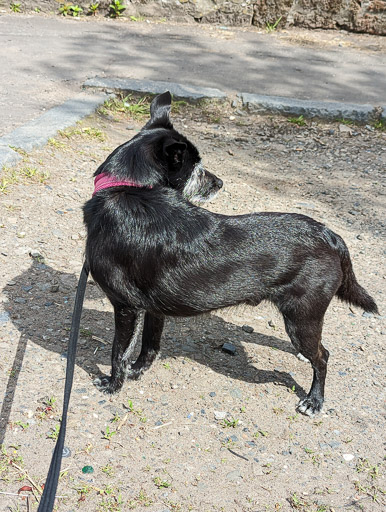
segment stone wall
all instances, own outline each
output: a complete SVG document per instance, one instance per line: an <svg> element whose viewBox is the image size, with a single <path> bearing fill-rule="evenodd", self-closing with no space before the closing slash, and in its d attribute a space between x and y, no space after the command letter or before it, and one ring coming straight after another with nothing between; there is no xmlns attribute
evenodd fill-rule
<svg viewBox="0 0 386 512"><path fill-rule="evenodd" d="M164 18L177 21L191 21L229 25L253 25L266 28L267 23L273 24L280 19L277 29L294 26L309 28L338 29L382 35L386 35L386 0L120 0L127 8L123 16ZM58 12L61 4L68 3L81 6L86 14L90 3L99 0L76 0L70 1L62 0L12 0L21 3L22 11L33 10L37 7L41 8L43 12ZM99 14L106 15L109 9L110 0L100 0ZM11 0L0 0L3 9L9 6Z"/></svg>

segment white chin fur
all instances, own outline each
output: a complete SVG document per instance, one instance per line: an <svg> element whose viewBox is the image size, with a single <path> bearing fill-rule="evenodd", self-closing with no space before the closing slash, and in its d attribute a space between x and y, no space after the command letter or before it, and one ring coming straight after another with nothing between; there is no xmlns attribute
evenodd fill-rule
<svg viewBox="0 0 386 512"><path fill-rule="evenodd" d="M200 188L200 176L204 170L202 164L198 162L195 167L188 181L187 181L183 190L183 196L187 199L192 201L196 201L201 196L197 193Z"/></svg>
<svg viewBox="0 0 386 512"><path fill-rule="evenodd" d="M218 191L214 191L216 192L212 192L209 196L205 197L199 196L201 195L196 195L187 199L190 199L188 200L195 204L200 204L209 202L215 198L218 194Z"/></svg>

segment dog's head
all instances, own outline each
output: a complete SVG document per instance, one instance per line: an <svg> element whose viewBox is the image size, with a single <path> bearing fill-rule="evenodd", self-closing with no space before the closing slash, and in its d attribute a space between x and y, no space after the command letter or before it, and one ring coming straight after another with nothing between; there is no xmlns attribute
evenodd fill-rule
<svg viewBox="0 0 386 512"><path fill-rule="evenodd" d="M182 193L185 198L193 202L200 202L207 201L213 198L222 186L222 181L203 167L197 148L185 137L174 129L170 120L171 96L169 91L155 97L150 106L150 120L134 138L117 148L98 169L95 174L107 173L119 178L131 181L143 186L154 187L158 185L170 187Z"/></svg>

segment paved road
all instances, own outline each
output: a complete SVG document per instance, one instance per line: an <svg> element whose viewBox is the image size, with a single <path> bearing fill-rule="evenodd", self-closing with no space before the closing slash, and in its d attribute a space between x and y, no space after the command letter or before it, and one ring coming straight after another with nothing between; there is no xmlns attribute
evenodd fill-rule
<svg viewBox="0 0 386 512"><path fill-rule="evenodd" d="M337 32L321 32L293 31L286 33L264 34L253 28L235 29L197 25L179 25L144 23L132 23L121 20L109 20L69 19L39 15L5 14L0 17L0 137L28 121L34 119L47 109L59 104L78 93L86 79L97 76L160 80L217 88L228 93L241 92L317 100L340 101L354 103L386 104L386 47L384 39L375 36L353 35Z"/></svg>

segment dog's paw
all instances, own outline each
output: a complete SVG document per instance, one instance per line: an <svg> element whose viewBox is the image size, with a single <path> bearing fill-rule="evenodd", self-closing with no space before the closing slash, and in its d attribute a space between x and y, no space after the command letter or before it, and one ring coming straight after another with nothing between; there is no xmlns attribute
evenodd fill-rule
<svg viewBox="0 0 386 512"><path fill-rule="evenodd" d="M131 367L132 368L128 368L125 372L125 376L127 380L138 380L141 376L143 372L143 368L139 368Z"/></svg>
<svg viewBox="0 0 386 512"><path fill-rule="evenodd" d="M299 352L296 357L301 361L304 362L309 362L307 363L311 362Z"/></svg>
<svg viewBox="0 0 386 512"><path fill-rule="evenodd" d="M119 387L118 390L113 384L111 380L111 377L107 376L102 376L104 377L99 377L95 379L94 379L93 383L99 391L100 391L106 394L113 394L119 391Z"/></svg>
<svg viewBox="0 0 386 512"><path fill-rule="evenodd" d="M312 417L319 413L322 409L323 405L323 400L319 399L315 397L306 397L306 398L300 401L297 407L297 410L303 414Z"/></svg>

